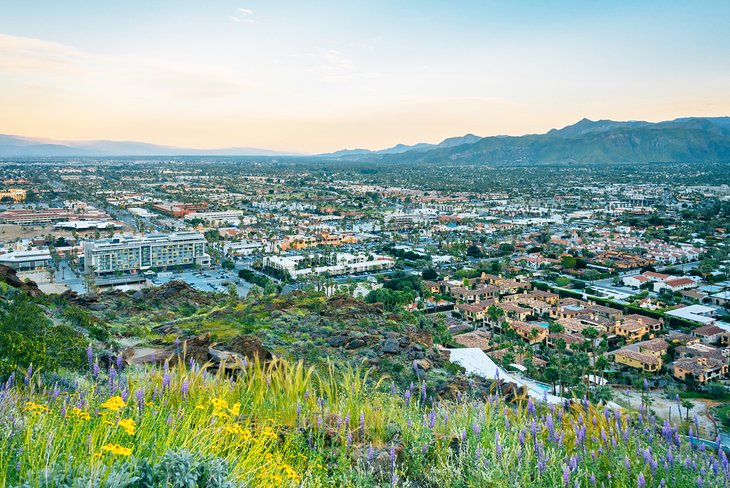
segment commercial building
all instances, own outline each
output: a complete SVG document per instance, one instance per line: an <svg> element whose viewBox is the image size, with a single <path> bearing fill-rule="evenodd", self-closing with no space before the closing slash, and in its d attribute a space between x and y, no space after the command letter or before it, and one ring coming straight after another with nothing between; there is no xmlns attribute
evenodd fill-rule
<svg viewBox="0 0 730 488"><path fill-rule="evenodd" d="M40 269L44 269L52 264L52 258L49 250L16 251L5 254L0 254L0 265L8 266L18 271L30 271Z"/></svg>
<svg viewBox="0 0 730 488"><path fill-rule="evenodd" d="M85 272L93 272L98 284L109 284L144 280L139 272L151 269L165 269L174 267L209 266L211 257L206 253L206 238L200 233L179 233L166 235L152 235L141 237L117 237L84 243Z"/></svg>
<svg viewBox="0 0 730 488"><path fill-rule="evenodd" d="M308 275L322 275L327 274L331 276L378 271L394 267L394 261L391 257L363 254L337 253L333 258L325 259L320 255L305 256L301 255L287 256L268 256L263 259L263 267L288 274L293 280Z"/></svg>
<svg viewBox="0 0 730 488"><path fill-rule="evenodd" d="M22 209L12 209L0 213L0 222L4 223L20 225L39 225L62 221L73 221L84 220L103 221L110 220L110 216L103 211L91 208L80 209L68 208L49 208L40 210Z"/></svg>

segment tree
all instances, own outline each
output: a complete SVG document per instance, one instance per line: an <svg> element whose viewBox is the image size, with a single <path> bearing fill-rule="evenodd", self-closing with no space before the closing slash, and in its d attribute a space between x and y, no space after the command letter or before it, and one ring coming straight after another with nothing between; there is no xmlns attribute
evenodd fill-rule
<svg viewBox="0 0 730 488"><path fill-rule="evenodd" d="M594 402L601 404L605 404L613 399L613 389L606 385L599 385L593 389L592 397Z"/></svg>
<svg viewBox="0 0 730 488"><path fill-rule="evenodd" d="M436 271L432 268L427 268L429 269L425 269L422 273L422 278L425 280L433 281L438 279L438 275Z"/></svg>
<svg viewBox="0 0 730 488"><path fill-rule="evenodd" d="M568 255L566 255L561 258L561 266L568 269L575 268L577 261L575 257Z"/></svg>
<svg viewBox="0 0 730 488"><path fill-rule="evenodd" d="M499 321L505 314L504 310L502 308L495 305L490 305L487 310L487 316L490 320L490 324L493 326L498 325Z"/></svg>
<svg viewBox="0 0 730 488"><path fill-rule="evenodd" d="M689 421L689 417L690 411L695 405L693 402L688 399L682 399L681 402L681 406L686 409L686 420Z"/></svg>

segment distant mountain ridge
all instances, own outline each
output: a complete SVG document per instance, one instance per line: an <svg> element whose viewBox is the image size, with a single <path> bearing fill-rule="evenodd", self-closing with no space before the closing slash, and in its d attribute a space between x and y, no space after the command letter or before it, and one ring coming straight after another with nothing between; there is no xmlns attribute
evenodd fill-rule
<svg viewBox="0 0 730 488"><path fill-rule="evenodd" d="M346 160L379 161L386 163L475 163L494 164L527 163L535 164L548 163L592 163L654 162L730 161L730 117L688 117L662 122L594 120L584 119L561 129L553 129L544 134L536 134L520 136L494 136L481 138L470 134L459 138L450 138L437 145L416 145L405 151L346 151L322 156Z"/></svg>
<svg viewBox="0 0 730 488"><path fill-rule="evenodd" d="M256 148L240 147L213 149L197 149L168 146L132 141L110 141L104 140L82 141L58 141L47 139L0 134L0 157L102 157L125 156L276 156L299 155L295 153L288 153Z"/></svg>
<svg viewBox="0 0 730 488"><path fill-rule="evenodd" d="M669 121L658 122L597 120L582 119L574 124L542 134L480 137L473 134L448 138L437 144L421 143L411 145L399 144L383 150L349 149L308 157L332 160L378 162L391 164L406 163L530 164L561 163L597 164L631 162L667 162L730 161L730 117L685 117ZM251 148L190 149L131 141L62 141L7 135L0 135L0 157L103 157L126 156L252 156L271 157L304 155Z"/></svg>

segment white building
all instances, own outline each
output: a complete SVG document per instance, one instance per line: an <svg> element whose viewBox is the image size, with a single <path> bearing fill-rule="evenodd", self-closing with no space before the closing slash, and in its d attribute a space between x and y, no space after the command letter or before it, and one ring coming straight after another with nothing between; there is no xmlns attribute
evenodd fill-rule
<svg viewBox="0 0 730 488"><path fill-rule="evenodd" d="M27 271L40 269L44 269L52 264L52 258L49 250L16 251L5 254L0 254L0 265L4 265L12 268L18 271Z"/></svg>
<svg viewBox="0 0 730 488"><path fill-rule="evenodd" d="M303 255L283 256L266 256L263 261L264 267L284 272L294 279L313 274L318 275L328 274L333 276L367 272L380 271L394 267L394 262L392 258L386 256L370 255L363 253L358 254L342 253L337 253L334 259L322 265L308 266L304 263L310 260L316 261L321 255L311 255L307 257Z"/></svg>
<svg viewBox="0 0 730 488"><path fill-rule="evenodd" d="M135 277L140 275L140 271L155 268L163 269L173 267L208 266L210 262L210 257L206 252L207 241L203 235L198 233L180 233L165 235L152 235L141 237L117 237L84 243L85 271L94 273L97 279L116 278L114 282L131 275Z"/></svg>

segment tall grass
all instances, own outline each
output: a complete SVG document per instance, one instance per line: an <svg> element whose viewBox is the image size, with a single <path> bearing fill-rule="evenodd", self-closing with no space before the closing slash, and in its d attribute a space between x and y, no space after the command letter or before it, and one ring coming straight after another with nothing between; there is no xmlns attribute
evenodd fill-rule
<svg viewBox="0 0 730 488"><path fill-rule="evenodd" d="M728 460L719 446L698 443L690 426L690 440L679 436L678 427L661 423L647 412L612 411L582 402L553 407L523 401L509 405L494 395L486 401L475 400L467 391L458 402L433 401L427 385L414 385L406 391L398 391L387 380L371 381L368 370L331 365L322 371L277 359L267 363L239 363L235 374L211 373L207 368L181 360L169 367L138 367L89 373L62 385L32 371L22 379L10 378L0 392L0 486L110 486L571 486L727 486Z"/></svg>

